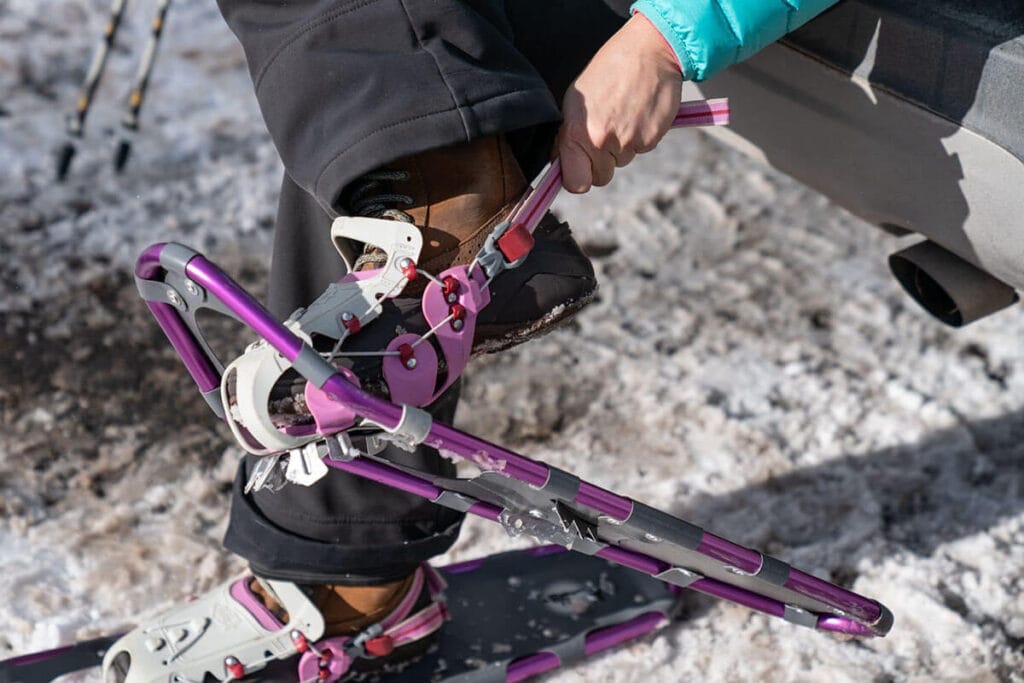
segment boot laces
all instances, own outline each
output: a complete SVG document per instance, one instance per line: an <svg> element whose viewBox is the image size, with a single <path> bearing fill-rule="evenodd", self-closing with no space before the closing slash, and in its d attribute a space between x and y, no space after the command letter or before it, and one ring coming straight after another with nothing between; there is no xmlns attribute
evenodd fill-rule
<svg viewBox="0 0 1024 683"><path fill-rule="evenodd" d="M410 206L415 202L411 196L391 191L388 186L391 182L408 180L409 176L407 171L380 169L362 175L350 184L346 203L351 215L394 220L411 223L414 219L408 214L397 206ZM354 270L359 271L368 265L378 267L386 263L387 257L385 251L368 244L354 266Z"/></svg>

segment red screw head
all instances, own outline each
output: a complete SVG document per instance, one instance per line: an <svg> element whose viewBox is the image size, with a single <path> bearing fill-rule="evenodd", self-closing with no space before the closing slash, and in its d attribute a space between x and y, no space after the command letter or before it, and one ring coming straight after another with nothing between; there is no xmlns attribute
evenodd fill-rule
<svg viewBox="0 0 1024 683"><path fill-rule="evenodd" d="M359 319L353 315L346 321L342 321L341 324L344 325L346 330L348 330L348 334L353 335L357 332L362 329L362 324L359 323Z"/></svg>
<svg viewBox="0 0 1024 683"><path fill-rule="evenodd" d="M454 304L450 306L449 311L452 318L450 325L454 331L461 331L464 326L464 321L466 314L466 310L464 306L460 304Z"/></svg>
<svg viewBox="0 0 1024 683"><path fill-rule="evenodd" d="M237 679L239 680L243 678L245 674L245 669L243 664L234 656L229 656L225 658L225 667L233 679Z"/></svg>
<svg viewBox="0 0 1024 683"><path fill-rule="evenodd" d="M399 261L399 268L408 281L414 280L417 275L416 264L410 258L406 257Z"/></svg>
<svg viewBox="0 0 1024 683"><path fill-rule="evenodd" d="M301 631L293 630L290 634L291 639L296 648L297 652L304 653L308 650L308 642L305 636Z"/></svg>
<svg viewBox="0 0 1024 683"><path fill-rule="evenodd" d="M417 363L414 354L414 350L411 345L407 343L403 343L398 348L399 355L402 362L406 368L411 370L415 368Z"/></svg>
<svg viewBox="0 0 1024 683"><path fill-rule="evenodd" d="M459 282L454 277L449 275L442 280L442 291L446 298L446 300L450 301L449 297L457 292L459 288Z"/></svg>

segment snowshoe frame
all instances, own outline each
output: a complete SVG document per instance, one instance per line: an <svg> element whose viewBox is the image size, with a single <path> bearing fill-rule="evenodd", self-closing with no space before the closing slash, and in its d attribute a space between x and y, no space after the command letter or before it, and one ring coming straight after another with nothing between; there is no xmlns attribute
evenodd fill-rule
<svg viewBox="0 0 1024 683"><path fill-rule="evenodd" d="M498 522L512 535L525 534L634 569L670 584L727 600L808 628L862 637L884 636L894 624L891 612L880 603L790 566L783 561L735 543L675 517L581 479L571 474L433 420L427 412L411 406L396 404L363 391L204 256L180 244L160 243L147 248L137 260L135 274L139 291L214 412L223 420L227 412L220 391L223 367L206 342L196 320L196 311L206 308L229 316L251 328L302 376L331 399L359 417L358 428L370 427L376 434L367 440L383 439L411 447L422 443L451 458L469 460L483 472L472 479L442 479L376 457L371 446L361 450L352 445L348 430L321 434L292 454L321 459L323 464L424 498L438 504ZM514 222L532 232L560 190L561 174L556 160L521 205ZM728 120L728 104L721 100L684 104L674 125L720 125Z"/></svg>

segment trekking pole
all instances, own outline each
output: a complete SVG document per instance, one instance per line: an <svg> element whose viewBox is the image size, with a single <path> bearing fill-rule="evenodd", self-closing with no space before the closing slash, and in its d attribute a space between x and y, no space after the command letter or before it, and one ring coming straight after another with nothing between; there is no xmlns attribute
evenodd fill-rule
<svg viewBox="0 0 1024 683"><path fill-rule="evenodd" d="M155 16L152 22L150 36L138 69L134 83L128 99L128 112L122 121L124 132L115 152L114 163L115 172L121 172L129 158L132 138L139 130L139 116L155 62L158 47L171 1L167 0L159 0Z"/></svg>
<svg viewBox="0 0 1024 683"><path fill-rule="evenodd" d="M94 54L76 103L75 111L66 118L66 130L69 138L57 153L56 177L59 182L65 179L76 151L74 139L83 137L85 121L95 93L101 80L104 69L118 30L121 25L128 0L113 0L108 21L105 26L99 43Z"/></svg>

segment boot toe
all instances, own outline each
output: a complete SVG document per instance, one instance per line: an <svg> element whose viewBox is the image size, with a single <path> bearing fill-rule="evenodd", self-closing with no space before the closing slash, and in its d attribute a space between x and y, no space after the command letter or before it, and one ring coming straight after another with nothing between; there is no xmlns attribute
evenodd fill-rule
<svg viewBox="0 0 1024 683"><path fill-rule="evenodd" d="M491 288L491 303L479 318L478 341L487 341L496 335L521 337L520 342L547 330L552 326L570 316L592 301L597 291L597 280L592 263L572 237L569 226L547 213L535 232L536 245L521 266L504 272L493 281ZM517 334L517 327L521 333L532 327L527 334Z"/></svg>
<svg viewBox="0 0 1024 683"><path fill-rule="evenodd" d="M535 232L535 247L520 266L503 272L493 280L490 287L491 301L478 317L473 343L473 354L491 353L507 349L551 331L595 299L597 282L592 263L572 237L569 226L547 213ZM382 374L381 356L360 354L383 351L397 335L405 333L421 334L430 329L423 315L421 296L401 296L382 303L381 315L347 340L335 363L348 368L358 376L364 389L380 396L389 396ZM334 339L313 340L318 351L325 352L331 349ZM435 345L443 373L445 366L443 352ZM346 352L358 354L345 357Z"/></svg>

